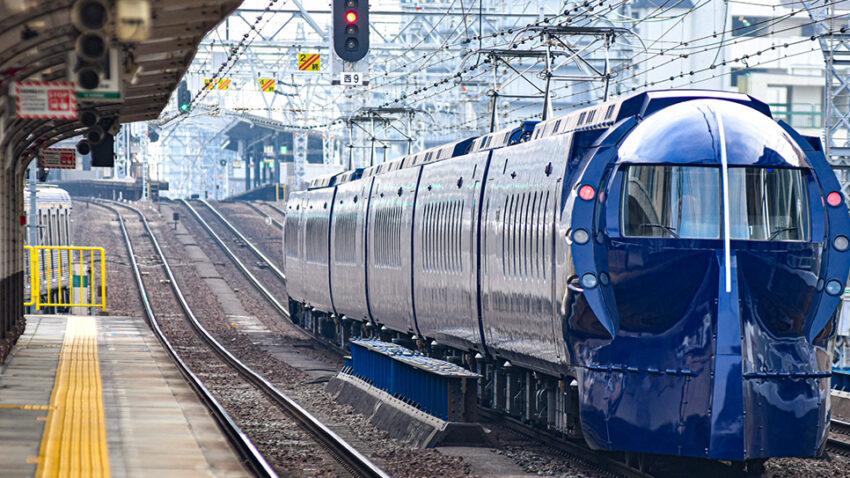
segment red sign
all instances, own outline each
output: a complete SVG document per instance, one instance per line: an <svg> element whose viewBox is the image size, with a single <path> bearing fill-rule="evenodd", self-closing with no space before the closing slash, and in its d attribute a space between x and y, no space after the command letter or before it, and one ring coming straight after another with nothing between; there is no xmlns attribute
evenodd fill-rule
<svg viewBox="0 0 850 478"><path fill-rule="evenodd" d="M69 148L50 148L41 150L39 157L38 166L43 168L52 169L76 169L76 150Z"/></svg>
<svg viewBox="0 0 850 478"><path fill-rule="evenodd" d="M77 101L74 83L66 81L23 81L15 84L16 102L16 117L23 119L65 119L72 120L77 119Z"/></svg>

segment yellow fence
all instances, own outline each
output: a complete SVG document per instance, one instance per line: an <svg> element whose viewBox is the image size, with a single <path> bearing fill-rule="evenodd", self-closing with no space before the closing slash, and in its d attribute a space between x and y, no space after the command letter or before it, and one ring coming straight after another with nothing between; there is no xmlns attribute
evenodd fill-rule
<svg viewBox="0 0 850 478"><path fill-rule="evenodd" d="M23 305L34 306L36 311L46 307L98 307L106 311L106 262L104 249L99 247L53 246L24 246L29 254L28 268L30 300Z"/></svg>

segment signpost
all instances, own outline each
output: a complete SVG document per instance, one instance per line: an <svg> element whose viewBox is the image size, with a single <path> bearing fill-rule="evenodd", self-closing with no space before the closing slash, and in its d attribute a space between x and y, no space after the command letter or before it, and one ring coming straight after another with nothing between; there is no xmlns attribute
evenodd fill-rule
<svg viewBox="0 0 850 478"><path fill-rule="evenodd" d="M71 148L49 148L41 150L39 157L38 164L39 168L56 169L76 169L76 151Z"/></svg>
<svg viewBox="0 0 850 478"><path fill-rule="evenodd" d="M361 73L357 72L342 72L340 76L339 84L345 86L358 86L363 85L369 83L364 79L365 75Z"/></svg>
<svg viewBox="0 0 850 478"><path fill-rule="evenodd" d="M301 71L307 71L316 72L321 71L321 58L319 53L308 52L310 53L298 53L298 69Z"/></svg>
<svg viewBox="0 0 850 478"><path fill-rule="evenodd" d="M259 78L258 81L261 88L262 92L267 93L274 93L276 89L276 80L271 78Z"/></svg>
<svg viewBox="0 0 850 478"><path fill-rule="evenodd" d="M73 83L65 81L22 81L16 83L15 89L16 101L16 117L22 119L60 119L73 120L77 119L77 100L75 94L75 87Z"/></svg>

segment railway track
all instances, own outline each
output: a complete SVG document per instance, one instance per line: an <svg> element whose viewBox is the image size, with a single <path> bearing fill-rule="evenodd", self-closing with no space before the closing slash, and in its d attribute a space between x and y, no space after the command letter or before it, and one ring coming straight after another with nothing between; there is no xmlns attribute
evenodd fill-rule
<svg viewBox="0 0 850 478"><path fill-rule="evenodd" d="M829 448L836 452L846 456L850 456L850 423L839 420L833 419L830 425L830 431L827 442Z"/></svg>
<svg viewBox="0 0 850 478"><path fill-rule="evenodd" d="M485 409L481 413L490 420L496 422L553 450L555 454L569 461L580 463L604 475L632 478L648 478L654 476L675 476L680 470L665 473L651 474L640 469L641 463L633 458L628 465L619 457L613 457L609 454L595 452L586 447L557 435L536 429L498 413ZM208 220L204 219L198 209L187 201L179 200L206 231L217 245L229 256L248 279L282 314L289 318L288 311L278 302L276 307L273 295L267 291L261 280L251 273L233 250L227 245L228 241L214 229L224 229L234 237L230 241L236 240L261 261L271 264L271 262L239 228L237 224L229 220L214 206L206 201L198 201L208 217L213 217L219 226L215 227ZM850 424L842 424L845 436L831 436L829 440L829 448L846 455L850 454ZM743 476L745 474L727 465L712 463L705 465L704 471L713 476ZM324 339L309 335L324 345L332 345L338 353L338 344L330 344ZM263 217L269 217L266 213L251 204L249 207ZM274 275L285 285L285 274L280 271ZM833 426L838 426L834 421Z"/></svg>
<svg viewBox="0 0 850 478"><path fill-rule="evenodd" d="M488 421L504 427L512 432L536 443L541 443L554 454L592 469L603 475L627 478L652 478L652 475L613 458L605 454L593 451L586 446L577 442L568 440L553 433L535 428L513 418L488 408L480 407L478 409L480 416Z"/></svg>
<svg viewBox="0 0 850 478"><path fill-rule="evenodd" d="M154 254L170 288L186 322L200 341L247 386L253 387L276 407L290 418L324 450L341 467L337 472L344 470L350 475L360 477L384 477L388 475L314 416L270 383L260 374L241 361L224 346L201 324L187 301L161 248L149 224L141 211L128 205L114 203L114 205L127 209L137 216L150 243L146 246L148 254ZM154 309L154 301L146 288L143 276L151 273L150 268L145 272L135 258L137 254L122 213L112 205L100 204L117 215L128 254L148 320L152 329L200 397L209 408L236 449L253 473L259 476L278 476L245 432L238 425L222 404L217 400L180 353L188 348L171 341ZM235 382L234 377L225 377L228 383ZM262 404L253 404L254 408L262 410ZM195 346L190 352L196 355L199 351ZM161 305L162 297L157 299L157 305Z"/></svg>
<svg viewBox="0 0 850 478"><path fill-rule="evenodd" d="M543 432L547 438L547 445L554 450L562 457L582 463L606 475L628 478L648 478L652 476L634 468L622 462L569 441L555 435ZM213 205L206 201L200 200L200 204L214 216L258 258L264 261L267 260L245 235L231 222L226 219ZM510 419L486 409L482 409L484 414L492 420L506 423L511 430L539 440L541 431ZM199 212L188 202L184 200L180 200L228 256L237 261L236 255L227 245L225 240L213 230L212 226L200 216ZM257 279L242 265L236 265L258 288L263 289L262 283L256 283ZM266 214L258 209L251 207L262 215ZM285 281L285 276L281 275L277 276ZM327 342L319 338L315 337L321 342Z"/></svg>
<svg viewBox="0 0 850 478"><path fill-rule="evenodd" d="M228 220L211 204L206 201L198 201L203 207L226 232L232 235L232 242L236 241L246 249L257 259L262 263L268 265L268 271L259 272L265 277L259 277L246 266L246 259L229 246L225 237L208 220L204 218L201 212L188 201L181 199L177 202L184 206L192 216L209 235L215 244L222 250L245 277L258 291L269 304L286 319L292 321L287 305L283 304L277 297L282 297L285 290L286 280L285 274L276 267L271 259L266 255L247 237L234 225ZM343 353L343 345L329 340L295 324L297 329L322 346L336 353Z"/></svg>
<svg viewBox="0 0 850 478"><path fill-rule="evenodd" d="M283 223L269 214L256 204L250 201L243 202L250 208L262 216L267 220L271 222L273 226L282 231L283 229Z"/></svg>

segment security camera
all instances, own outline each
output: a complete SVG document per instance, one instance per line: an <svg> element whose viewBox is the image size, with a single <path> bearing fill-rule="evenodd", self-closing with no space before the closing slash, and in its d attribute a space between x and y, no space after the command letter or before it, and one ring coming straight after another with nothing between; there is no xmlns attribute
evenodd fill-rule
<svg viewBox="0 0 850 478"><path fill-rule="evenodd" d="M79 30L83 32L103 29L109 21L109 8L105 0L77 0L72 7L71 12L71 16L72 24Z"/></svg>

